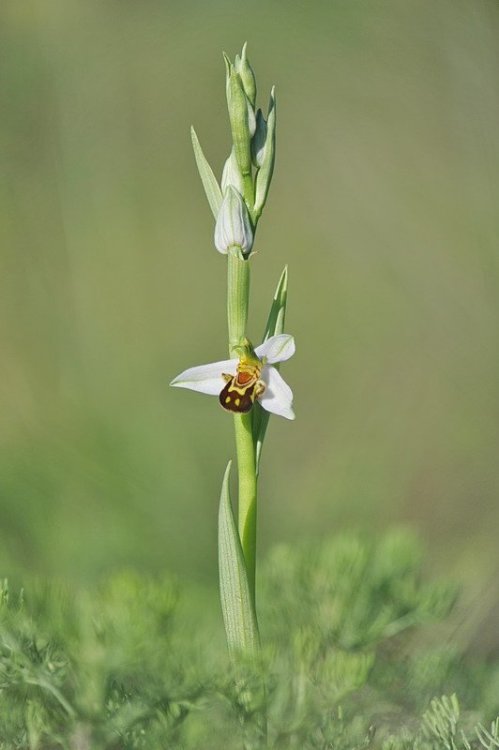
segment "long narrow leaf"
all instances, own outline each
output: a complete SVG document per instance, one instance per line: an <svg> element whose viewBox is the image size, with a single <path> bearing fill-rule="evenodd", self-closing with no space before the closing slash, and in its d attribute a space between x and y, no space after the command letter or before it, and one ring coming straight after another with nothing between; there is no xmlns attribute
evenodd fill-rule
<svg viewBox="0 0 499 750"><path fill-rule="evenodd" d="M272 336L282 334L284 331L285 316L287 300L288 274L288 269L286 265L281 274L273 299L268 318L263 339L263 342Z"/></svg>
<svg viewBox="0 0 499 750"><path fill-rule="evenodd" d="M263 341L267 340L271 336L284 333L284 327L287 299L288 271L286 265L281 275L275 291L264 334ZM262 448L270 416L269 412L263 409L260 404L256 403L253 412L253 433L256 455L256 471L258 475ZM273 365L278 369L279 365Z"/></svg>
<svg viewBox="0 0 499 750"><path fill-rule="evenodd" d="M225 472L220 499L218 536L220 590L222 611L229 651L232 656L239 654L256 655L259 648L259 637L256 616L249 588L244 557L234 517L230 496L229 485L231 462L229 462Z"/></svg>
<svg viewBox="0 0 499 750"><path fill-rule="evenodd" d="M201 147L197 136L193 127L191 127L191 135L193 148L197 166L206 195L211 209L216 220L222 203L222 193L214 174L205 156Z"/></svg>

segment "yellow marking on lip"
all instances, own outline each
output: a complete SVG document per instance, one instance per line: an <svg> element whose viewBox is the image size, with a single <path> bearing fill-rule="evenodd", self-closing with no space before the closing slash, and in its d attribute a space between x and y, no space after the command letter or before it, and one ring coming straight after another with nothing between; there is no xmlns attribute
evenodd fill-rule
<svg viewBox="0 0 499 750"><path fill-rule="evenodd" d="M236 398L235 401L235 405L238 406L240 405L241 401L241 399L240 398Z"/></svg>
<svg viewBox="0 0 499 750"><path fill-rule="evenodd" d="M234 392L240 395L240 396L244 396L248 390L253 384L250 384L250 386L238 387L234 385L230 385L229 390L230 392Z"/></svg>
<svg viewBox="0 0 499 750"><path fill-rule="evenodd" d="M228 403L226 404L230 403L231 399L230 395L229 397L228 395L225 400L225 403Z"/></svg>

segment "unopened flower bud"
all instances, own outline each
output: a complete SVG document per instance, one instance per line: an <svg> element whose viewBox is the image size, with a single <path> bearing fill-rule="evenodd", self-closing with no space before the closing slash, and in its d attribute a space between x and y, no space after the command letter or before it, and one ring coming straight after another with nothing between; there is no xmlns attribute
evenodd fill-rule
<svg viewBox="0 0 499 750"><path fill-rule="evenodd" d="M256 97L256 82L253 70L247 58L247 42L243 46L241 56L237 55L236 54L234 66L236 71L240 76L245 93L252 107L254 108Z"/></svg>
<svg viewBox="0 0 499 750"><path fill-rule="evenodd" d="M223 254L227 254L230 248L235 246L239 248L244 256L249 256L253 243L253 229L247 208L241 195L233 186L229 185L226 190L224 197L216 222L214 238L216 249Z"/></svg>
<svg viewBox="0 0 499 750"><path fill-rule="evenodd" d="M227 69L227 99L230 124L236 159L243 177L251 174L251 139L255 133L256 125L255 115L253 107L245 92L241 78L230 61L225 57Z"/></svg>

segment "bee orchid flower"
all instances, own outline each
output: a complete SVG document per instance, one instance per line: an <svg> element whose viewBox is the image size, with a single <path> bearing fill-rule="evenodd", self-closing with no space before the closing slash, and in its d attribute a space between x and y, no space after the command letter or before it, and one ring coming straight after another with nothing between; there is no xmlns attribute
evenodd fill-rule
<svg viewBox="0 0 499 750"><path fill-rule="evenodd" d="M250 411L255 400L267 411L291 420L295 418L292 406L293 393L274 365L278 364L289 359L295 352L294 338L286 333L269 337L264 343L254 349L247 340L237 349L240 357L190 368L184 371L173 380L170 385L189 389L210 395L218 395L222 406L229 411L244 413Z"/></svg>

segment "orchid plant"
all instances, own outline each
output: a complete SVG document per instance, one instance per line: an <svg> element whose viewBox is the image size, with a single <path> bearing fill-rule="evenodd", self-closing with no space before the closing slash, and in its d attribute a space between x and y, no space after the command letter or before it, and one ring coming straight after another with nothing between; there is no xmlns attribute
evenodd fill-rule
<svg viewBox="0 0 499 750"><path fill-rule="evenodd" d="M276 111L275 92L272 88L266 119L256 104L256 85L254 73L249 63L246 44L233 63L224 55L226 67L226 92L232 139L231 152L225 163L219 184L201 148L195 130L191 130L194 153L201 180L215 220L214 243L217 250L227 257L228 282L227 303L229 359L189 368L175 378L170 385L217 396L223 409L233 413L234 420L238 475L238 521L234 516L229 485L231 462L227 466L222 487L219 516L219 566L222 610L230 654L256 654L260 646L255 601L257 483L261 453L270 414L275 414L290 420L294 419L292 391L278 371L279 365L295 353L294 337L284 333L287 292L287 268L282 272L272 303L262 343L254 348L247 335L251 259L257 225L267 198L274 168Z"/></svg>

